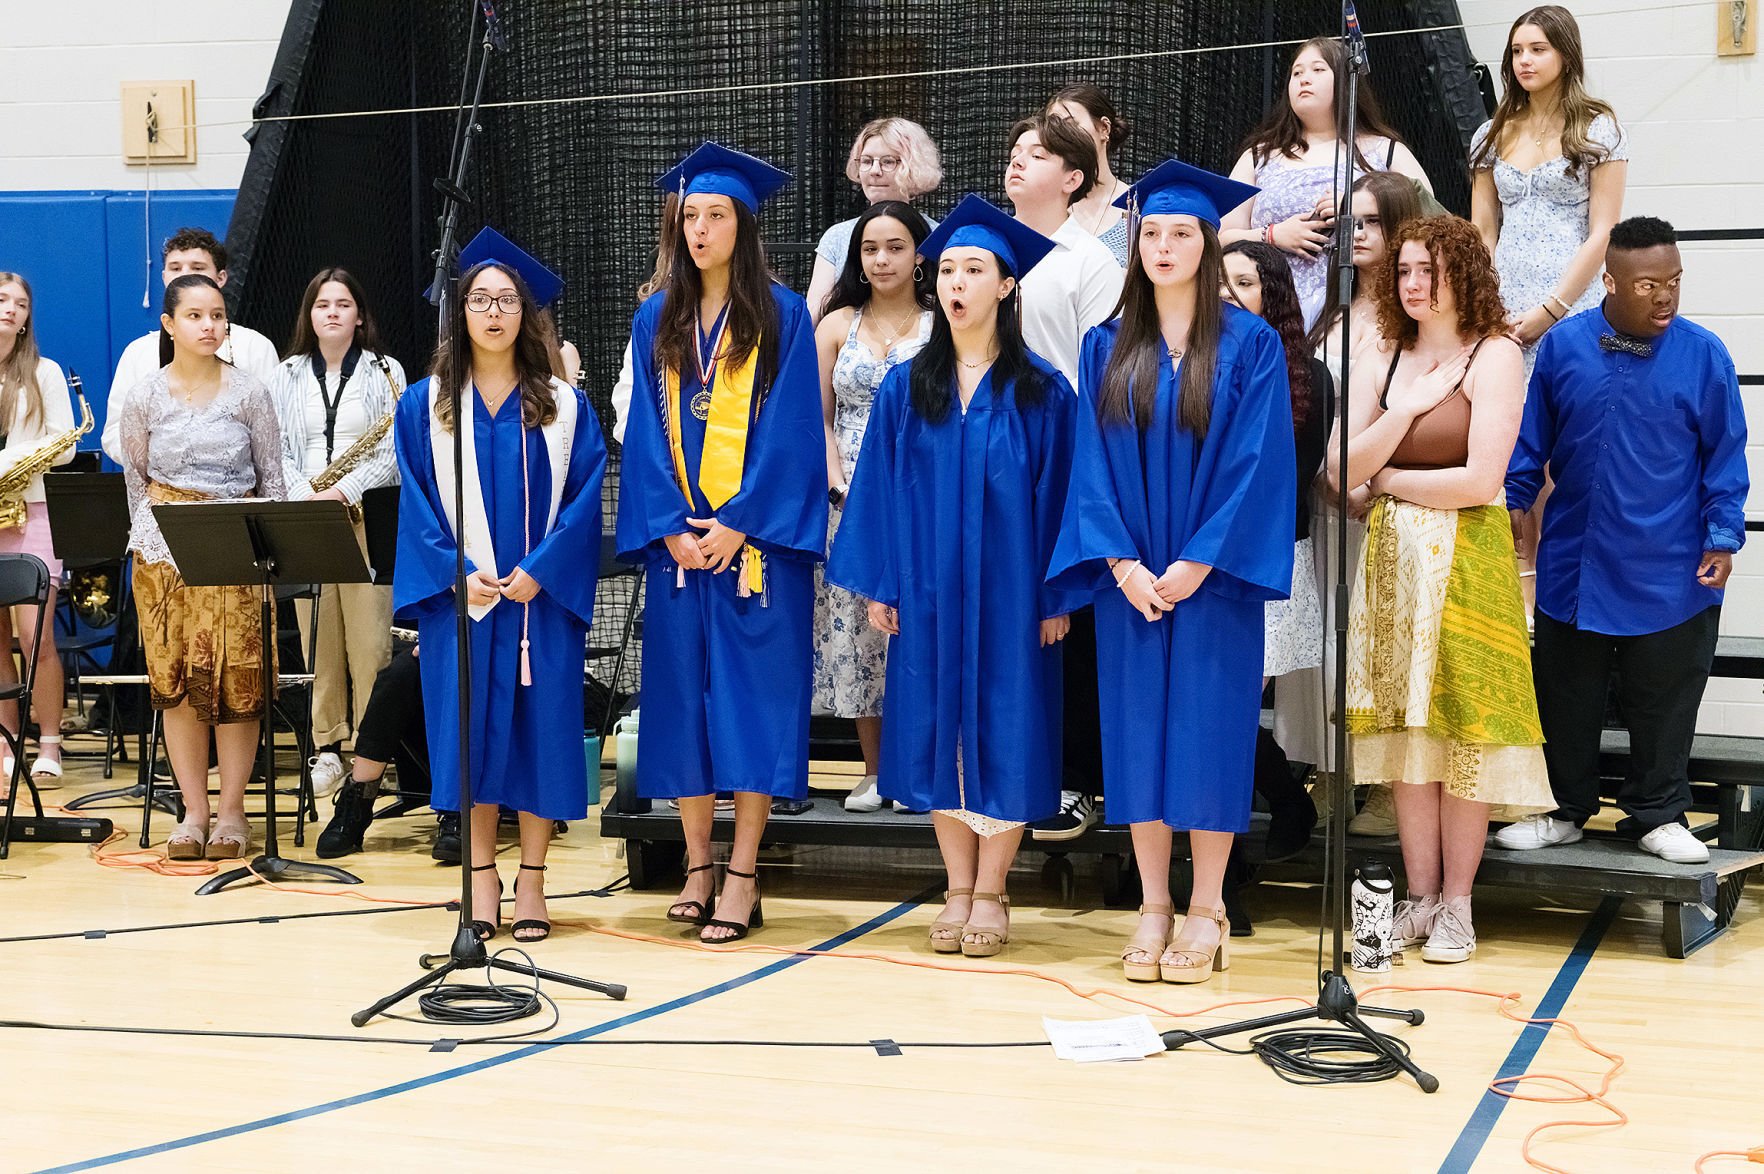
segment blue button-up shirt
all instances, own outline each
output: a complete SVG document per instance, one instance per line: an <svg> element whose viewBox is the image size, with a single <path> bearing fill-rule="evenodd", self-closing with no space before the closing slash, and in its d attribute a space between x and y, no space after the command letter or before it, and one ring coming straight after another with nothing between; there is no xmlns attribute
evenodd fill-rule
<svg viewBox="0 0 1764 1174"><path fill-rule="evenodd" d="M1655 340L1650 358L1599 348L1600 335L1614 332L1600 307L1570 317L1543 336L1530 385L1523 423L1505 483L1508 506L1528 510L1540 492L1546 466L1556 485L1545 507L1537 565L1537 608L1551 618L1586 631L1621 636L1662 632L1721 602L1722 594L1695 581L1704 551L1738 551L1744 540L1744 507L1750 482L1745 461L1746 423L1733 362L1715 334L1679 317Z"/></svg>

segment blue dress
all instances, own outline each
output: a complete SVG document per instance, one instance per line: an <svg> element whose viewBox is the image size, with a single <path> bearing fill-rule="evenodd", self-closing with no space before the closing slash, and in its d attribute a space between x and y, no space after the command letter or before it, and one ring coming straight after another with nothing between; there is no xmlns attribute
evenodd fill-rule
<svg viewBox="0 0 1764 1174"><path fill-rule="evenodd" d="M1039 623L1082 606L1083 593L1053 589L1044 582L1066 497L1075 401L1069 385L1045 360L1031 358L1049 384L1039 405L1019 407L1013 387L997 388L989 371L964 412L956 400L943 422L932 424L911 406L910 363L891 370L878 393L827 575L829 581L899 611L900 634L890 640L878 786L882 794L915 810L962 811L1013 824L1054 815L1059 799L1062 688L1060 646L1040 646Z"/></svg>
<svg viewBox="0 0 1764 1174"><path fill-rule="evenodd" d="M1207 435L1199 438L1176 422L1177 369L1164 363L1151 426L1143 433L1131 424L1099 423L1095 405L1120 325L1116 319L1088 332L1081 355L1076 454L1060 537L1049 571L1053 585L1094 590L1106 808L1111 824L1159 821L1183 829L1242 833L1248 825L1262 680L1264 602L1288 597L1292 576L1296 460L1284 351L1274 330L1254 314L1226 305ZM1107 558L1139 559L1155 577L1179 559L1213 567L1196 593L1154 622L1148 622L1113 584Z"/></svg>
<svg viewBox="0 0 1764 1174"><path fill-rule="evenodd" d="M691 510L676 478L665 422L665 384L654 358L655 335L666 294L657 292L639 308L631 329L634 388L622 462L616 541L622 560L646 566L638 794L651 799L741 791L796 798L806 795L813 650L814 566L824 557L828 502L819 372L807 308L801 297L775 284L771 287L779 316L778 373L769 388L755 387L739 491L714 512L697 484L707 428L687 406L700 390L696 370L683 371L679 383L681 439L691 491ZM665 536L691 532L687 517L717 517L765 555L764 590L742 597L737 572L680 571L665 547Z"/></svg>
<svg viewBox="0 0 1764 1174"><path fill-rule="evenodd" d="M532 685L519 683L523 608L505 598L471 626L471 700L470 744L473 800L566 821L586 817L587 781L583 742L583 657L598 575L601 526L601 486L607 455L597 417L579 392L554 381L553 392L577 396L576 426L556 522L546 533L552 470L544 437L538 428L527 432L526 490L521 476L522 430L519 395L510 396L493 415L475 392L470 394L480 484L498 568L522 567L542 588L526 608ZM417 626L433 789L432 807L458 811L456 620L454 605L455 541L437 487L431 438L429 379L410 387L398 404L394 437L402 480L394 602L396 620Z"/></svg>

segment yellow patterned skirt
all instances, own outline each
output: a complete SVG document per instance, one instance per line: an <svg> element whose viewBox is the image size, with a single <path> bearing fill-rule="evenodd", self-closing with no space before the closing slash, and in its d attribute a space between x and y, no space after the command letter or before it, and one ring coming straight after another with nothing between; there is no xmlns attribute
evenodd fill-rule
<svg viewBox="0 0 1764 1174"><path fill-rule="evenodd" d="M1494 818L1507 819L1556 808L1547 777L1509 515L1502 502L1457 511L1433 509L1385 496L1374 502L1350 610L1347 721L1353 740L1353 776L1359 783L1442 782L1452 795L1497 806Z"/></svg>
<svg viewBox="0 0 1764 1174"><path fill-rule="evenodd" d="M187 702L203 723L218 724L260 720L264 711L262 658L265 653L258 590L249 586L187 586L172 563L145 562L134 558L132 585L144 649L152 707L169 710Z"/></svg>

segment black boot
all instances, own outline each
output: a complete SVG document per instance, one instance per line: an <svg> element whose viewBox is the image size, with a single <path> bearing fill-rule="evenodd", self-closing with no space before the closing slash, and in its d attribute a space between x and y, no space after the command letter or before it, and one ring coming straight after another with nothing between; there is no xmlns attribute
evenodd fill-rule
<svg viewBox="0 0 1764 1174"><path fill-rule="evenodd" d="M361 851L365 833L372 821L374 800L377 794L377 784L358 781L351 779L337 790L333 817L317 839L316 854L323 859L339 858Z"/></svg>
<svg viewBox="0 0 1764 1174"><path fill-rule="evenodd" d="M1286 756L1267 729L1261 729L1256 748L1254 787L1267 804L1271 815L1264 859L1270 863L1286 860L1302 852L1308 844L1318 819L1316 805L1302 784L1295 778Z"/></svg>
<svg viewBox="0 0 1764 1174"><path fill-rule="evenodd" d="M446 864L457 865L461 862L462 854L459 813L444 811L438 813L438 822L436 834L431 853L432 859Z"/></svg>

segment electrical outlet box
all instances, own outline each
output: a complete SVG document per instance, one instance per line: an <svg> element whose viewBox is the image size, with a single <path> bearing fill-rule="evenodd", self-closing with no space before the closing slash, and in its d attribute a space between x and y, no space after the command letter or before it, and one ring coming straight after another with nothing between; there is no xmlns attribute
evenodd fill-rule
<svg viewBox="0 0 1764 1174"><path fill-rule="evenodd" d="M187 164L196 162L196 142L194 84L193 79L150 82L123 82L121 89L121 102L124 162L131 165Z"/></svg>

